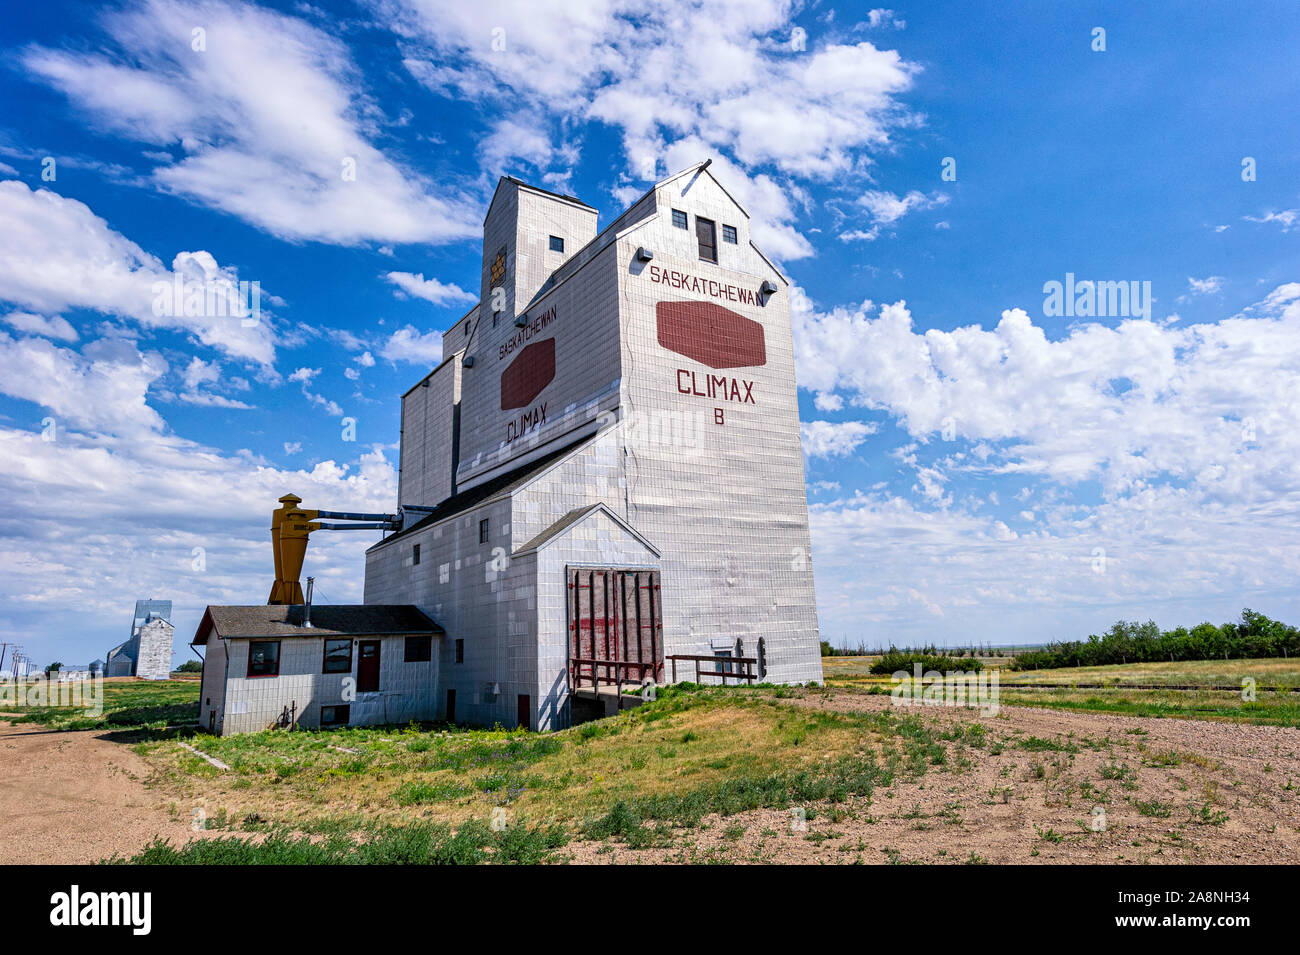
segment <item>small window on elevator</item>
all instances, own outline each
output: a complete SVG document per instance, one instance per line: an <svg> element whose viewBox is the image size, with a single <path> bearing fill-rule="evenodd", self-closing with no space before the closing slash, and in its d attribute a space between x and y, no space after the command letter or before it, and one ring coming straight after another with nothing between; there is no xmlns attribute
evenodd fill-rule
<svg viewBox="0 0 1300 955"><path fill-rule="evenodd" d="M564 238L552 235L549 238L549 251L563 253L564 251Z"/></svg>
<svg viewBox="0 0 1300 955"><path fill-rule="evenodd" d="M717 263L717 250L716 227L715 222L696 216L696 230L700 260Z"/></svg>

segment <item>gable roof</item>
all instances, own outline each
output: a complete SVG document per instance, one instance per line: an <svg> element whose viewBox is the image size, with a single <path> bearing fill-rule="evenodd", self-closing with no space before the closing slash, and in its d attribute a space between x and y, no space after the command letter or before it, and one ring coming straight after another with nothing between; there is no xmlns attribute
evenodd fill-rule
<svg viewBox="0 0 1300 955"><path fill-rule="evenodd" d="M657 558L661 556L657 548L634 528L602 502L597 503L570 511L524 545L515 554L520 555L533 552L565 533L596 511L602 511L615 523L636 539Z"/></svg>
<svg viewBox="0 0 1300 955"><path fill-rule="evenodd" d="M244 606L210 605L206 609L191 645L205 644L211 631L215 630L223 638L363 636L445 634L444 629L413 605L313 605L311 611L311 627L303 627L304 605L266 605Z"/></svg>
<svg viewBox="0 0 1300 955"><path fill-rule="evenodd" d="M708 168L712 162L712 157L698 162L656 183L651 192L663 187L676 180L693 173L707 175L736 206L747 219L752 218L744 207L718 179Z"/></svg>
<svg viewBox="0 0 1300 955"><path fill-rule="evenodd" d="M595 214L598 210L572 195L558 193L535 186L516 177L508 175L499 176L498 182L485 214L484 224L491 214L491 210L504 185L510 183L521 188L572 204Z"/></svg>

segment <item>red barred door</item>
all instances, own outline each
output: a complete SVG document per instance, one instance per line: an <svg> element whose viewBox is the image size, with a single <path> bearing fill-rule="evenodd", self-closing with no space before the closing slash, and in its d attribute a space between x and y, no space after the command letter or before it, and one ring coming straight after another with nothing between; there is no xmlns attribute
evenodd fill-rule
<svg viewBox="0 0 1300 955"><path fill-rule="evenodd" d="M567 579L570 678L572 687L600 684L658 682L662 681L664 657L660 613L659 571L607 568L568 568Z"/></svg>

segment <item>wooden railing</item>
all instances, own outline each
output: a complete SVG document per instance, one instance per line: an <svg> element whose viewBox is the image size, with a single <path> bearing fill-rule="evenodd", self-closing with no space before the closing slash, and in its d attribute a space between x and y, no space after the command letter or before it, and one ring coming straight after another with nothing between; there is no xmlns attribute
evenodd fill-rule
<svg viewBox="0 0 1300 955"><path fill-rule="evenodd" d="M570 658L570 670L573 688L580 689L584 679L589 679L594 690L601 684L616 685L621 696L624 684L641 685L645 683L648 671L650 682L656 682L662 675L662 663L594 659L588 658ZM583 667L591 667L590 674L583 674ZM628 678L624 676L625 670L634 675ZM611 677L609 670L615 671Z"/></svg>
<svg viewBox="0 0 1300 955"><path fill-rule="evenodd" d="M712 655L669 655L665 659L672 662L672 682L677 683L677 661L694 662L695 683L699 683L702 676L720 676L725 686L728 678L751 683L756 679L757 675L754 670L758 662L757 658L745 657L720 657ZM704 670L700 668L702 662L722 667L718 669ZM738 666L744 669L731 669Z"/></svg>

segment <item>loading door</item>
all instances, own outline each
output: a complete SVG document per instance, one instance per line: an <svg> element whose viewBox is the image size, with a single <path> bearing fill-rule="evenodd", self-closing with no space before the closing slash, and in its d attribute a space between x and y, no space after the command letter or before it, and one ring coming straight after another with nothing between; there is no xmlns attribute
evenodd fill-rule
<svg viewBox="0 0 1300 955"><path fill-rule="evenodd" d="M659 571L610 568L568 568L567 575L570 680L573 687L623 683L663 682L664 668Z"/></svg>

